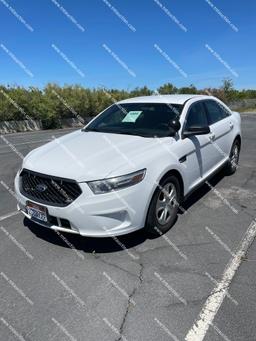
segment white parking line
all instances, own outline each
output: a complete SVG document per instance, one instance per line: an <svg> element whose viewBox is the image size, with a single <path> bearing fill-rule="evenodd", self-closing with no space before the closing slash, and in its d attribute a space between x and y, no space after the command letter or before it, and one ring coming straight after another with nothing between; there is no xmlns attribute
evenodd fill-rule
<svg viewBox="0 0 256 341"><path fill-rule="evenodd" d="M0 221L2 221L6 219L16 215L20 213L19 211L16 211L12 212L2 216L0 216Z"/></svg>
<svg viewBox="0 0 256 341"><path fill-rule="evenodd" d="M31 141L25 142L14 144L12 145L16 146L30 144L45 142L47 142L51 141L51 139L47 139L45 140L41 140ZM3 145L1 146L0 147L0 148L9 147L8 145Z"/></svg>
<svg viewBox="0 0 256 341"><path fill-rule="evenodd" d="M83 127L69 127L71 128L66 128L54 130L50 129L46 130L37 130L22 132L9 133L5 134L4 135L12 137L13 136L25 136L29 137L37 135L46 135L50 133L50 134L54 133L55 135L58 134L64 134L62 133L71 130L78 130L82 128Z"/></svg>
<svg viewBox="0 0 256 341"><path fill-rule="evenodd" d="M256 235L256 223L254 220L250 225L245 234L244 237L240 243L236 253L234 255L230 260L223 274L220 282L215 287L206 301L196 321L185 337L185 341L202 341L207 333L209 327L212 323L227 294L227 292L232 280L242 261L242 260L254 239Z"/></svg>

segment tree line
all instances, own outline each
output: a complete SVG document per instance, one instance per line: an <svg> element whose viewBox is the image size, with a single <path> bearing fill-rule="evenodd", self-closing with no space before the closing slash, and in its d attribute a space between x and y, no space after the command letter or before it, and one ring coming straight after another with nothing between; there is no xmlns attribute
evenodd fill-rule
<svg viewBox="0 0 256 341"><path fill-rule="evenodd" d="M132 97L157 94L206 94L216 96L227 104L243 103L241 109L256 109L256 90L235 90L232 80L224 79L222 85L218 88L212 88L198 89L193 85L179 88L170 83L166 83L155 90L150 89L146 86L134 89L130 91L126 90L108 89L101 87L91 89L83 87L79 85L66 85L62 87L56 84L48 84L42 89L35 87L30 87L26 88L18 86L0 86L0 121L21 120L28 119L41 120L45 128L57 128L61 119L76 117L82 119L94 116L108 106L117 101Z"/></svg>

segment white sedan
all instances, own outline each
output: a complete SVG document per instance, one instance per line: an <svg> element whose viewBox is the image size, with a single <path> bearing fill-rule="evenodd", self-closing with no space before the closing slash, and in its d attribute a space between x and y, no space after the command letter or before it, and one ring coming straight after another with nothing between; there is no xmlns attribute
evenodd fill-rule
<svg viewBox="0 0 256 341"><path fill-rule="evenodd" d="M58 138L30 152L26 157L15 179L15 189L18 201L18 209L28 218L43 226L56 230L79 234L83 236L104 237L126 234L144 228L151 234L165 233L175 222L178 210L185 198L217 171L224 167L229 174L234 173L237 168L241 143L241 120L239 114L230 110L226 105L216 98L202 95L162 95L132 98L113 104L97 116L83 129Z"/></svg>

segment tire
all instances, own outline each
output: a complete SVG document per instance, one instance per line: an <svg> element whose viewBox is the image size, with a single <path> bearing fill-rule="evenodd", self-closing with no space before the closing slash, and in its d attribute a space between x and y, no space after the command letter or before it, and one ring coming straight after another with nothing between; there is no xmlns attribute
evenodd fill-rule
<svg viewBox="0 0 256 341"><path fill-rule="evenodd" d="M226 166L226 168L225 170L227 175L231 175L235 173L238 167L239 158L240 148L240 144L238 140L236 139L233 144L231 150L229 157L229 160Z"/></svg>
<svg viewBox="0 0 256 341"><path fill-rule="evenodd" d="M181 189L180 184L178 180L175 176L171 175L166 177L161 181L154 194L152 198L148 211L145 228L147 232L151 235L155 236L159 236L167 232L173 225L176 220L178 210L181 196ZM171 198L166 198L166 193L171 194ZM168 203L165 201L168 200Z"/></svg>

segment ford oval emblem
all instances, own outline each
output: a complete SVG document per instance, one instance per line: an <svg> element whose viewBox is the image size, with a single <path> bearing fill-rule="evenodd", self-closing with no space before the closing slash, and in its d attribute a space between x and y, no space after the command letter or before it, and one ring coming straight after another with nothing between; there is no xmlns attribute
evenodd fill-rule
<svg viewBox="0 0 256 341"><path fill-rule="evenodd" d="M39 192L45 192L47 189L48 188L47 185L43 184L39 184L37 185L36 186L36 190Z"/></svg>

